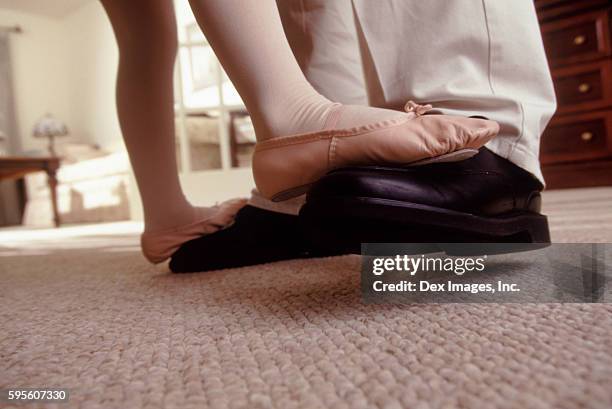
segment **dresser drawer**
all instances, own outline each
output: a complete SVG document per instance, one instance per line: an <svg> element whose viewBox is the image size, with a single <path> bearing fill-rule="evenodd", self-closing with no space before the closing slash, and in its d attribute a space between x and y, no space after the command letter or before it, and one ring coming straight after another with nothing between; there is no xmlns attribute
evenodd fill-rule
<svg viewBox="0 0 612 409"><path fill-rule="evenodd" d="M595 13L591 13L565 19L542 25L543 39L549 61L553 67L569 64L588 61L611 55L610 42L609 17L608 11L604 10Z"/></svg>
<svg viewBox="0 0 612 409"><path fill-rule="evenodd" d="M548 164L580 161L590 159L599 159L612 157L612 110L592 113L555 118L543 134L541 144L541 164Z"/></svg>
<svg viewBox="0 0 612 409"><path fill-rule="evenodd" d="M535 5L537 10L537 14L540 21L542 23L555 19L557 20L566 17L574 16L586 10L593 10L599 8L604 8L609 5L609 0L535 0Z"/></svg>
<svg viewBox="0 0 612 409"><path fill-rule="evenodd" d="M612 60L605 60L597 63L589 63L565 68L557 69L552 72L557 100L558 108L558 113L566 113L612 107Z"/></svg>

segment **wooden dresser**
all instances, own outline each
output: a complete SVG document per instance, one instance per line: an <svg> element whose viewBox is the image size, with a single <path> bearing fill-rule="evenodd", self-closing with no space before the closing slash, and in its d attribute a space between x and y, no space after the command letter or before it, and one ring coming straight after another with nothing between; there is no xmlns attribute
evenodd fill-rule
<svg viewBox="0 0 612 409"><path fill-rule="evenodd" d="M535 0L545 47L552 73L558 104L557 112L543 135L541 145L541 161L548 188L563 188L589 186L612 185L612 33L611 28L612 0Z"/></svg>

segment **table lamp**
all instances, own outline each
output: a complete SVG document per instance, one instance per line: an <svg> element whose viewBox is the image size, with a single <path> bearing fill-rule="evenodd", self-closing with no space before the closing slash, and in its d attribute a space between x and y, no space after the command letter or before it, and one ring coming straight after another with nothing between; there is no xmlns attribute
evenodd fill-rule
<svg viewBox="0 0 612 409"><path fill-rule="evenodd" d="M50 155L54 157L56 156L55 147L55 137L68 135L68 128L64 123L50 114L47 114L35 124L33 132L33 137L44 137L49 138L49 143L48 147Z"/></svg>

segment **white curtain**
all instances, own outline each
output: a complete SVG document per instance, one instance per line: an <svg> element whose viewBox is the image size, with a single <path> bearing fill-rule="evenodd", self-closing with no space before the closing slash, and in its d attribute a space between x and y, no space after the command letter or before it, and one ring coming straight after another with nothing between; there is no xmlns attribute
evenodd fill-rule
<svg viewBox="0 0 612 409"><path fill-rule="evenodd" d="M0 131L8 138L3 143L0 150L7 151L11 154L16 154L20 147L16 126L13 99L13 93L11 73L9 34L5 32L0 32ZM19 191L17 182L12 180L0 181L0 226L19 224L21 221L21 207Z"/></svg>
<svg viewBox="0 0 612 409"><path fill-rule="evenodd" d="M6 150L10 153L16 153L19 148L19 140L16 131L13 98L13 90L12 86L10 54L9 33L5 32L0 32L0 130L8 139L3 147Z"/></svg>

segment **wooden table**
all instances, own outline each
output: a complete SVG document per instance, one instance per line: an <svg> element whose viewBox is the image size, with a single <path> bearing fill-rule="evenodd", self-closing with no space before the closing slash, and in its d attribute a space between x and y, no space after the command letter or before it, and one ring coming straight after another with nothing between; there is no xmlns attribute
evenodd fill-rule
<svg viewBox="0 0 612 409"><path fill-rule="evenodd" d="M60 227L60 220L57 199L57 171L60 165L60 160L56 157L0 157L0 180L7 179L19 179L29 173L40 171L47 172L53 213L53 220L56 227Z"/></svg>

